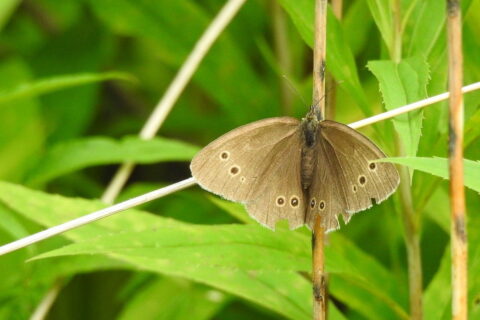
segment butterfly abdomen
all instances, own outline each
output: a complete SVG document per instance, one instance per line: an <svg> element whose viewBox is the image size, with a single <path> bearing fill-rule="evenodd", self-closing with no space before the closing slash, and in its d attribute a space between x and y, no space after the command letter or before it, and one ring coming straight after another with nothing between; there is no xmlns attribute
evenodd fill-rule
<svg viewBox="0 0 480 320"><path fill-rule="evenodd" d="M303 189L306 190L309 188L312 182L315 166L316 168L316 156L315 147L317 138L317 134L319 122L315 117L306 115L308 116L302 121L301 125L301 129L303 137L303 141L301 163L301 180Z"/></svg>
<svg viewBox="0 0 480 320"><path fill-rule="evenodd" d="M313 179L314 170L316 166L317 159L315 149L307 146L302 147L301 168L301 180L303 189L306 190L310 187Z"/></svg>

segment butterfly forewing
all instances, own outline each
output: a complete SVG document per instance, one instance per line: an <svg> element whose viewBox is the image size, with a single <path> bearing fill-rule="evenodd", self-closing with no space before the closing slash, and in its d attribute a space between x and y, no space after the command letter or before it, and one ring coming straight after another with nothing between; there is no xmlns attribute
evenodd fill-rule
<svg viewBox="0 0 480 320"><path fill-rule="evenodd" d="M199 152L192 161L191 166L192 175L202 187L227 199L246 203L249 214L261 223L273 229L278 219L287 218L291 227L304 224L303 198L300 181L301 139L298 119L283 117L262 120L237 128L214 141ZM287 203L296 194L298 203L293 208Z"/></svg>

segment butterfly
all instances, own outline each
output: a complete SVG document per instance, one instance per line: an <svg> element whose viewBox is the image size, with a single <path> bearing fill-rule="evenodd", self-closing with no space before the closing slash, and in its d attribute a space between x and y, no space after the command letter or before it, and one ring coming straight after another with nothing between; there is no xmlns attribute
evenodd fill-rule
<svg viewBox="0 0 480 320"><path fill-rule="evenodd" d="M289 117L279 117L260 120L237 128L220 137L203 148L193 159L190 166L193 177L201 187L226 199L243 203L251 217L270 229L275 229L276 222L285 218L292 230L305 224L312 229L317 214L322 215L322 222L325 232L339 229L338 215L341 213L346 224L354 213L370 208L373 203L379 203L389 197L396 189L400 180L394 164L374 161L386 157L375 144L362 134L343 124L329 120L319 120L312 109L302 121Z"/></svg>

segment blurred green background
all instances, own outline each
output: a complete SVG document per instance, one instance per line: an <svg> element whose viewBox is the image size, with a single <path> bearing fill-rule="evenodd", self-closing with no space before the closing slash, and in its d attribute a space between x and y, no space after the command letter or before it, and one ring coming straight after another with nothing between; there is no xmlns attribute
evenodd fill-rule
<svg viewBox="0 0 480 320"><path fill-rule="evenodd" d="M189 177L188 161L204 144L240 125L266 117L285 115L302 117L309 107L312 77L313 0L248 0L208 53L153 141L143 141L135 137L199 38L225 2L218 0L62 0L1 0L0 7L0 180L0 243L6 243L103 207L98 200L121 162L139 162L119 201ZM283 223L275 233L264 229L248 217L241 206L221 200L195 187L141 206L142 211L129 211L0 258L0 319L28 319L49 293L59 292L46 318L53 319L310 319L311 306L309 230L288 231ZM336 120L349 123L447 90L447 59L445 25L445 1L401 0L402 24L401 57L392 56L393 23L391 1L351 0L343 2L343 16L340 21L329 11L327 35L327 68L334 80L326 88L336 90L336 97L327 97ZM398 195L384 203L354 217L351 223L329 236L326 252L331 303L329 310L331 319L408 319L408 282L403 223ZM415 171L411 189L415 212L420 220L424 297L424 315L426 319L450 318L448 183L428 173ZM447 103L440 103L427 109L361 129L390 155L441 157L447 156ZM480 227L478 184L474 183L467 192L470 261L469 308L471 318L480 317ZM480 0L462 1L465 84L480 80ZM465 159L479 160L480 113L478 92L465 95ZM398 154L394 136L408 148L406 154ZM478 161L468 174L479 174ZM44 259L26 261L45 252Z"/></svg>

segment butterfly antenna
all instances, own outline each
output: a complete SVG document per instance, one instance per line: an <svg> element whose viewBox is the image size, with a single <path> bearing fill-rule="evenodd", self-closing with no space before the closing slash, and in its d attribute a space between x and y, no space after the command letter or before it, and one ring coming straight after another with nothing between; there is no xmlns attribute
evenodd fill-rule
<svg viewBox="0 0 480 320"><path fill-rule="evenodd" d="M283 77L285 79L287 84L288 84L289 89L297 95L300 99L306 108L308 104L306 102L304 98L296 88L290 80L286 75L282 75L282 79Z"/></svg>
<svg viewBox="0 0 480 320"><path fill-rule="evenodd" d="M320 121L325 119L325 118L320 109L318 106L321 100L327 98L327 94L324 94L319 100L318 102L315 102L315 104L311 106L309 114L312 116L316 117L316 119ZM326 92L329 92L331 88L332 90L333 84L332 82L326 89ZM337 81L336 84L339 84L343 82L344 81Z"/></svg>
<svg viewBox="0 0 480 320"><path fill-rule="evenodd" d="M320 121L324 120L324 116L319 106L321 101L326 98L326 95L324 95L317 101L313 101L312 105L310 106L310 110L307 114L307 118L314 119L316 119L316 121Z"/></svg>

